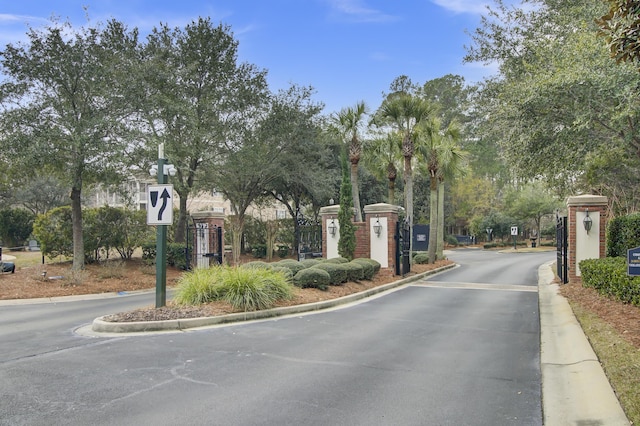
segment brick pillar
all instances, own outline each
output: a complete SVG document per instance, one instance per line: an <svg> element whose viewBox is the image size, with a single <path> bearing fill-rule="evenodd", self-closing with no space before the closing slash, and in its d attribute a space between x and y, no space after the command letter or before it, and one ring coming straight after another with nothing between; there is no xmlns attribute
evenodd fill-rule
<svg viewBox="0 0 640 426"><path fill-rule="evenodd" d="M577 282L580 278L579 261L587 259L605 257L606 227L606 213L608 205L607 197L603 196L587 195L568 197L567 205L568 209L568 226L569 230L568 239L568 250L569 282ZM591 220L591 228L588 232L585 228L584 222L587 215Z"/></svg>
<svg viewBox="0 0 640 426"><path fill-rule="evenodd" d="M387 275L394 275L396 268L396 261L395 252L396 248L395 237L398 218L401 207L383 203L364 206L364 210L366 221L366 236L368 243L369 253L367 257L378 261L382 266L380 273ZM380 235L375 234L375 228L380 225Z"/></svg>

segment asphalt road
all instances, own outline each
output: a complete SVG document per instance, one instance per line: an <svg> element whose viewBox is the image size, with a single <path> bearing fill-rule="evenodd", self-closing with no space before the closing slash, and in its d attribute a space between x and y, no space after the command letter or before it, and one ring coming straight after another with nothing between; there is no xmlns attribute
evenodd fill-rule
<svg viewBox="0 0 640 426"><path fill-rule="evenodd" d="M450 255L461 267L361 303L319 313L170 334L109 338L90 338L74 335L74 329L100 315L153 303L153 295L89 301L0 307L0 425L134 425L143 424L166 425L507 425L541 425L540 338L536 271L539 265L553 259L554 253L499 254L494 252L463 250Z"/></svg>

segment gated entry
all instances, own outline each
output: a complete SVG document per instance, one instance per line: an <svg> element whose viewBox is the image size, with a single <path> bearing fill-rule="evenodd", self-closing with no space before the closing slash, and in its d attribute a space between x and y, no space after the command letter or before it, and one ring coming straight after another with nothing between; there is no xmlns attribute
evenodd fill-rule
<svg viewBox="0 0 640 426"><path fill-rule="evenodd" d="M190 259L197 268L207 268L213 265L221 263L223 252L222 228L208 223L196 223L189 227L193 237L193 254Z"/></svg>
<svg viewBox="0 0 640 426"><path fill-rule="evenodd" d="M322 226L320 221L307 219L299 212L297 221L298 233L298 260L302 260L306 258L322 257Z"/></svg>
<svg viewBox="0 0 640 426"><path fill-rule="evenodd" d="M557 274L563 284L568 283L568 236L567 217L556 214L556 233L557 255Z"/></svg>
<svg viewBox="0 0 640 426"><path fill-rule="evenodd" d="M404 276L406 273L410 272L410 255L411 233L411 229L407 221L398 221L396 227L396 233L395 237L396 245L396 269L395 274Z"/></svg>

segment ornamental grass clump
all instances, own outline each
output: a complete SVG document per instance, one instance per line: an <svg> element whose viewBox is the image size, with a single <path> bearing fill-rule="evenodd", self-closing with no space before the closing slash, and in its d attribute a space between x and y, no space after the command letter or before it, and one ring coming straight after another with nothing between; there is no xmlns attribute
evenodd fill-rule
<svg viewBox="0 0 640 426"><path fill-rule="evenodd" d="M293 290L291 282L291 275L285 271L271 270L260 268L249 268L222 266L217 267L197 269L183 275L180 279L174 301L178 304L196 305L221 300L228 302L235 310L250 311L273 308L276 302L292 298Z"/></svg>
<svg viewBox="0 0 640 426"><path fill-rule="evenodd" d="M245 311L252 311L272 308L278 300L289 299L292 297L292 290L291 285L285 273L278 271L274 271L262 269L228 268L225 272L223 281L220 285L221 298L232 305L235 309L239 309Z"/></svg>
<svg viewBox="0 0 640 426"><path fill-rule="evenodd" d="M217 285L221 279L222 268L217 267L213 268L198 268L184 274L179 279L176 293L173 300L180 305L197 305L210 302L218 299L219 295Z"/></svg>

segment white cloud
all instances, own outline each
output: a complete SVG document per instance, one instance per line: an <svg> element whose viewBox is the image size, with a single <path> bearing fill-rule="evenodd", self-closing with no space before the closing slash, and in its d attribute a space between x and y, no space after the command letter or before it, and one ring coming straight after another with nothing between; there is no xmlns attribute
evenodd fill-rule
<svg viewBox="0 0 640 426"><path fill-rule="evenodd" d="M489 5L489 2L480 0L430 0L435 4L443 8L456 13L483 14L487 11L486 6Z"/></svg>
<svg viewBox="0 0 640 426"><path fill-rule="evenodd" d="M392 15L386 14L382 11L367 7L363 0L327 0L335 13L350 20L358 22L382 22L395 21L399 19L398 17Z"/></svg>

